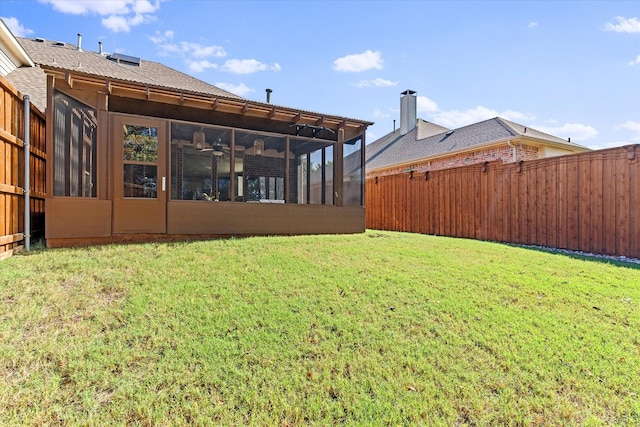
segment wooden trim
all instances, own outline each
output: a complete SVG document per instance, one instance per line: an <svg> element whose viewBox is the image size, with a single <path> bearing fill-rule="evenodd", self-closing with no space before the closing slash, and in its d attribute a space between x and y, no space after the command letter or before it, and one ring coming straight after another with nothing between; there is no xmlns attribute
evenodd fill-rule
<svg viewBox="0 0 640 427"><path fill-rule="evenodd" d="M0 128L0 138L1 138L9 143L18 147L22 147L24 146L24 142L20 139L5 130Z"/></svg>
<svg viewBox="0 0 640 427"><path fill-rule="evenodd" d="M13 243L21 241L25 238L23 233L17 233L15 234L3 236L0 236L0 245L4 245Z"/></svg>
<svg viewBox="0 0 640 427"><path fill-rule="evenodd" d="M0 193L9 194L22 195L24 194L24 190L22 187L18 187L2 183L0 183Z"/></svg>

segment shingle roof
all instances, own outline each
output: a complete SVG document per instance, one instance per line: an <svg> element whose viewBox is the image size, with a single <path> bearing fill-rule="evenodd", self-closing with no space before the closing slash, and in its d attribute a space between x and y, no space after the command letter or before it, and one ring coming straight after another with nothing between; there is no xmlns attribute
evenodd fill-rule
<svg viewBox="0 0 640 427"><path fill-rule="evenodd" d="M376 169L455 152L474 147L486 145L511 138L524 136L577 148L585 148L579 145L525 126L498 117L449 131L442 132L422 139L417 139L418 131L417 127L405 135L400 135L399 129L388 134L366 146L366 164L368 169Z"/></svg>
<svg viewBox="0 0 640 427"><path fill-rule="evenodd" d="M159 63L141 59L140 66L112 61L106 55L84 50L78 50L75 46L65 43L39 39L17 38L20 44L36 64L68 69L102 77L140 84L144 84L176 90L181 90L195 92L210 95L242 99L236 95ZM46 93L42 96L39 92L46 92L46 78L42 71L36 72L25 67L13 71L7 76L8 80L23 92L28 93L33 97L33 103L40 102L46 99ZM29 92L20 86L28 83L28 88L33 90ZM41 103L38 107L43 110L47 103Z"/></svg>

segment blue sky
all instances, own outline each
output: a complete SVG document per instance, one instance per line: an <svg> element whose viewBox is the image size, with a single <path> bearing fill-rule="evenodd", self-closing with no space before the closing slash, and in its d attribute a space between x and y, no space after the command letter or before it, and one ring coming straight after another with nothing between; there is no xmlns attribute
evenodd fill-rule
<svg viewBox="0 0 640 427"><path fill-rule="evenodd" d="M83 35L83 49L98 51L98 41L102 41L106 52L119 52L162 63L247 98L264 102L266 88L272 88L271 100L273 104L373 121L367 136L368 143L392 131L394 118L399 125L400 92L410 89L418 92L418 117L451 128L455 128L497 116L565 138L594 149L640 142L640 2L636 1L349 1L283 1L27 0L1 0L0 15L16 36L44 38L76 44L78 32Z"/></svg>

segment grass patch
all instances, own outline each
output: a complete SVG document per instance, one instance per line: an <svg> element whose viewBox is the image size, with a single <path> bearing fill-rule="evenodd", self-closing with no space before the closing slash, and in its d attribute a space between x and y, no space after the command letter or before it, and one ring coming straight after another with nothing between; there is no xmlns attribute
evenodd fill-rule
<svg viewBox="0 0 640 427"><path fill-rule="evenodd" d="M640 268L484 242L410 234L370 231L362 235L247 238L200 242L111 246L58 250L41 250L0 262L0 403L0 425L204 425L208 424L295 425L307 424L442 425L640 425Z"/></svg>

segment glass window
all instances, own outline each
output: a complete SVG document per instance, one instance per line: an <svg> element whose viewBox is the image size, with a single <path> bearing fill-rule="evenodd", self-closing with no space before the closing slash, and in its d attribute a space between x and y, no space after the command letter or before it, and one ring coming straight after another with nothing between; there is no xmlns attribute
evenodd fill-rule
<svg viewBox="0 0 640 427"><path fill-rule="evenodd" d="M361 206L363 201L363 177L364 169L362 166L362 138L359 137L352 140L345 142L343 146L343 166L344 170L343 175L343 206Z"/></svg>
<svg viewBox="0 0 640 427"><path fill-rule="evenodd" d="M124 197L151 198L157 198L157 170L158 148L158 129L154 127L150 127L130 125L124 125L123 132L123 165L124 183L123 193Z"/></svg>
<svg viewBox="0 0 640 427"><path fill-rule="evenodd" d="M228 201L231 197L231 156L232 130L209 127L173 122L171 126L171 199L180 200Z"/></svg>
<svg viewBox="0 0 640 427"><path fill-rule="evenodd" d="M244 176L242 182L246 187L237 189L236 201L284 203L286 199L286 186L285 179L287 170L286 165L286 141L284 137L248 132L236 131L235 148L244 154L240 163L236 156L236 175Z"/></svg>
<svg viewBox="0 0 640 427"><path fill-rule="evenodd" d="M334 198L333 167L334 165L334 150L333 145L324 145L322 142L292 139L291 142L291 150L296 156L297 162L295 170L296 175L293 181L296 182L297 203L304 204L334 204Z"/></svg>
<svg viewBox="0 0 640 427"><path fill-rule="evenodd" d="M56 91L54 97L54 196L86 197L96 197L97 181L97 111L61 93Z"/></svg>

